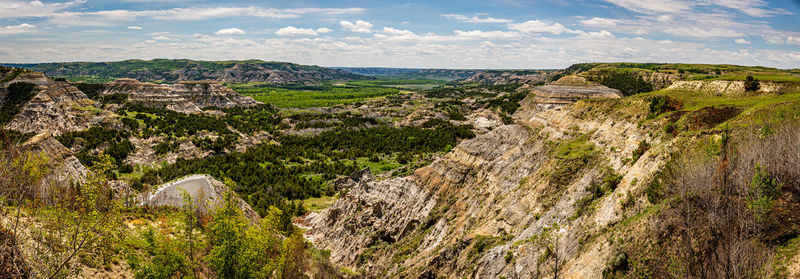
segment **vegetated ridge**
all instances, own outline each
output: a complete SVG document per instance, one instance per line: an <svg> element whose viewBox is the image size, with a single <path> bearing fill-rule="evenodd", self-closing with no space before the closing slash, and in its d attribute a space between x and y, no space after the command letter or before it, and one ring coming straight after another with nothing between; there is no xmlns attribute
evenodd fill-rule
<svg viewBox="0 0 800 279"><path fill-rule="evenodd" d="M114 62L70 62L26 64L3 64L12 67L23 68L41 72L52 77L67 77L73 81L107 82L117 78L129 78L141 81L166 82L173 83L181 81L215 80L222 82L256 82L285 83L294 82L309 83L336 80L360 80L369 78L363 76L336 69L282 62L273 62L257 60L205 61L182 59L155 59L153 60L129 60Z"/></svg>

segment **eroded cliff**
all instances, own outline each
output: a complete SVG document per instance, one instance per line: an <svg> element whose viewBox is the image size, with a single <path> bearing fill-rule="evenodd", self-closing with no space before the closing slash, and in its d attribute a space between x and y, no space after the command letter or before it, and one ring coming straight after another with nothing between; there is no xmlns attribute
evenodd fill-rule
<svg viewBox="0 0 800 279"><path fill-rule="evenodd" d="M641 100L617 99L577 103L563 108L546 109L531 95L521 102L522 106L514 115L515 124L502 126L458 145L452 151L410 176L379 181L369 180L361 181L331 208L306 218L311 227L307 235L318 247L331 250L332 261L376 277L399 276L422 277L533 278L537 269L544 275L549 269L539 260L547 250L541 241L558 244L559 265L570 278L598 277L615 251L603 236L608 235L614 225L641 210L643 186L665 162L670 143L650 136L651 128L637 124L646 117L646 103ZM602 184L609 176L617 180L607 194L597 196L590 186ZM619 110L616 114L597 113L597 103ZM654 147L633 156L643 140Z"/></svg>
<svg viewBox="0 0 800 279"><path fill-rule="evenodd" d="M129 102L141 103L148 106L164 108L184 113L200 113L202 108L207 107L229 108L234 107L249 107L258 104L252 98L241 95L215 81L208 80L204 81L186 81L175 84L160 84L141 82L131 79L119 79L105 85L105 90L100 94L106 96L117 94L126 94Z"/></svg>

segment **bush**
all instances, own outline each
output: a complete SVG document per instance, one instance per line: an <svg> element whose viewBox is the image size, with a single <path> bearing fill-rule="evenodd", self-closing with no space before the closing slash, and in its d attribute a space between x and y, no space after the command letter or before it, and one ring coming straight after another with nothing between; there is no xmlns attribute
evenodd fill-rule
<svg viewBox="0 0 800 279"><path fill-rule="evenodd" d="M642 140L636 150L633 151L632 156L631 164L635 164L642 155L651 148L651 145L644 140Z"/></svg>
<svg viewBox="0 0 800 279"><path fill-rule="evenodd" d="M752 76L747 76L745 80L744 85L745 90L749 92L753 92L759 90L760 88L760 84L758 80L757 80Z"/></svg>
<svg viewBox="0 0 800 279"><path fill-rule="evenodd" d="M664 188L661 183L658 182L657 179L655 179L649 183L645 191L648 201L652 204L656 204L660 202L663 198L665 194L664 192Z"/></svg>
<svg viewBox="0 0 800 279"><path fill-rule="evenodd" d="M607 278L620 272L624 273L628 271L629 267L627 254L624 252L620 252L615 256L610 259L606 267L603 271L603 278Z"/></svg>
<svg viewBox="0 0 800 279"><path fill-rule="evenodd" d="M132 173L133 171L133 167L129 164L123 164L118 168L118 172L127 174L128 173Z"/></svg>
<svg viewBox="0 0 800 279"><path fill-rule="evenodd" d="M677 100L667 96L654 96L651 100L649 107L650 111L649 118L653 118L666 112L679 110L681 106L681 102Z"/></svg>
<svg viewBox="0 0 800 279"><path fill-rule="evenodd" d="M608 87L620 90L624 96L629 96L644 92L649 92L654 91L653 85L646 81L640 76L638 74L632 73L606 71L602 74L602 78L593 80Z"/></svg>

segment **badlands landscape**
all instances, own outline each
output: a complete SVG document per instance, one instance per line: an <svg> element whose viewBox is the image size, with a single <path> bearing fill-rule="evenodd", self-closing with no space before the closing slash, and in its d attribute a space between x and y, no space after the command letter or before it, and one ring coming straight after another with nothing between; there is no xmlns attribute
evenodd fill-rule
<svg viewBox="0 0 800 279"><path fill-rule="evenodd" d="M0 278L264 279L403 278L573 279L582 278L800 278L800 33L798 1L731 0L409 1L0 0Z"/></svg>

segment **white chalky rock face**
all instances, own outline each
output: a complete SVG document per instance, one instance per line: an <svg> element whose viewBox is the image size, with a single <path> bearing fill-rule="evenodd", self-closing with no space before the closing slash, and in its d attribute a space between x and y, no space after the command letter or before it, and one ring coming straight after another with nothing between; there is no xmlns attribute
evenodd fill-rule
<svg viewBox="0 0 800 279"><path fill-rule="evenodd" d="M157 207L162 206L167 206L181 208L185 205L183 197L184 192L191 196L194 204L202 207L206 207L206 210L212 210L222 204L225 193L231 191L222 183L208 175L190 175L161 185L152 191L142 193L140 196L140 205ZM260 217L249 205L237 196L236 199L237 204L243 211L246 217L252 220L256 220Z"/></svg>

